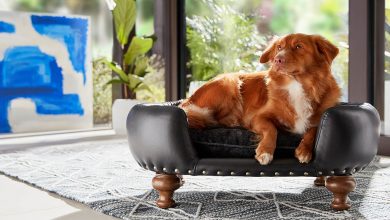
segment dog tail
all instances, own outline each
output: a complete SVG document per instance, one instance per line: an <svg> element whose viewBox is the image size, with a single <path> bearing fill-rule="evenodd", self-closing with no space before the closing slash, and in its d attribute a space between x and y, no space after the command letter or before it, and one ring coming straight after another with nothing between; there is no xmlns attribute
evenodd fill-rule
<svg viewBox="0 0 390 220"><path fill-rule="evenodd" d="M199 129L211 126L215 126L217 125L217 121L213 118L213 114L211 110L207 108L203 108L196 105L185 100L178 106L184 110L187 116L188 123L190 128L199 128Z"/></svg>

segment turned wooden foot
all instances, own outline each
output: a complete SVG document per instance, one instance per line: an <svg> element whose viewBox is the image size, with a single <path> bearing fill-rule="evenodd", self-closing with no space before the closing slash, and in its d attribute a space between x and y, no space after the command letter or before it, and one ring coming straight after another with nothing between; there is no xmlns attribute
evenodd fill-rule
<svg viewBox="0 0 390 220"><path fill-rule="evenodd" d="M179 188L182 184L181 178L176 175L170 174L156 174L152 181L153 188L159 192L159 197L157 201L156 202L157 206L164 209L172 207L175 205L175 201L172 199L174 191Z"/></svg>
<svg viewBox="0 0 390 220"><path fill-rule="evenodd" d="M332 192L334 196L331 205L332 208L338 211L346 210L350 208L351 207L350 200L347 194L354 190L356 186L356 182L352 176L331 176L326 179L326 181L325 185L328 190Z"/></svg>
<svg viewBox="0 0 390 220"><path fill-rule="evenodd" d="M320 176L316 178L314 182L314 185L317 186L325 186L326 176Z"/></svg>

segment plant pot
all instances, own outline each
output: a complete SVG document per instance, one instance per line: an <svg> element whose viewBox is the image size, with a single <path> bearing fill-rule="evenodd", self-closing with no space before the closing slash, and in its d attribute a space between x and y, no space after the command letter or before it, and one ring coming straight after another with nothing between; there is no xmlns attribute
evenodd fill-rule
<svg viewBox="0 0 390 220"><path fill-rule="evenodd" d="M137 104L143 103L143 101L132 99L116 99L113 104L112 109L112 125L116 135L127 135L126 124L127 117L131 109Z"/></svg>

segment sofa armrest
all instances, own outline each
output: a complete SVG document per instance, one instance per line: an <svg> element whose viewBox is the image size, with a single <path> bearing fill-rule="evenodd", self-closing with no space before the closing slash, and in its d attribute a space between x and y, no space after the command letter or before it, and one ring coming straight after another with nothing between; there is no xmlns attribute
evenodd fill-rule
<svg viewBox="0 0 390 220"><path fill-rule="evenodd" d="M380 131L380 121L379 114L373 106L367 103L361 104L343 104L330 108L323 114L317 133L316 142L314 148L314 158L313 163L319 170L332 171L337 174L349 174L362 169L370 163L376 155L378 146Z"/></svg>
<svg viewBox="0 0 390 220"><path fill-rule="evenodd" d="M139 104L133 107L128 116L127 121L127 130L130 149L137 162L143 167L147 169L159 172L172 173L191 173L198 160L197 154L192 144L188 131L188 124L186 115L184 111L176 106L178 103L149 104Z"/></svg>

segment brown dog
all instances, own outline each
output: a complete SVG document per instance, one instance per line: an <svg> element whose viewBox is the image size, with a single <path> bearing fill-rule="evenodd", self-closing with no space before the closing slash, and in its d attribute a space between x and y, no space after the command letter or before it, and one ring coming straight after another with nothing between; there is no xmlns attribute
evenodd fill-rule
<svg viewBox="0 0 390 220"><path fill-rule="evenodd" d="M284 129L294 133L303 134L303 139L295 151L296 158L302 163L308 163L312 157L312 150L317 129L321 116L327 108L334 106L340 99L340 90L331 72L331 63L338 53L338 48L322 37L317 35L291 34L273 42L264 52L260 59L261 64L272 60L272 66L268 71L257 73L233 73L220 75L210 81L200 88L189 98L185 100L180 106L186 113L188 117L189 126L195 128L203 128L207 126L215 126L219 125L231 127L236 126L241 126L252 131L260 136L261 140L256 150L256 158L262 166L268 164L272 161L274 151L276 147L277 129Z"/></svg>

